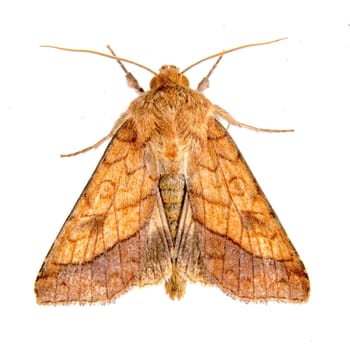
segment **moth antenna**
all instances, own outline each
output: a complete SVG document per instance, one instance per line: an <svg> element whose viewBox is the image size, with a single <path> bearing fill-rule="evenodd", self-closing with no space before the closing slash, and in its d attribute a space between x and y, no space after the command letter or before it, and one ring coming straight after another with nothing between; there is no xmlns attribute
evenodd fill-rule
<svg viewBox="0 0 350 350"><path fill-rule="evenodd" d="M256 43L250 44L248 44L234 48L217 53L204 58L192 64L186 68L181 72L182 74L191 69L195 66L205 61L216 57L225 55L234 51L250 47L259 46L265 45L288 39L286 38L288 37L284 37L282 38L281 38L265 42Z"/></svg>
<svg viewBox="0 0 350 350"><path fill-rule="evenodd" d="M201 92L206 89L209 88L209 78L219 63L223 57L223 55L221 55L214 64L207 75L207 76L202 79L198 85L197 90L199 92Z"/></svg>
<svg viewBox="0 0 350 350"><path fill-rule="evenodd" d="M118 57L114 54L112 55L96 51L83 49L77 49L65 48L56 46L48 45L41 45L40 47L52 48L60 50L75 52L90 53L113 59L132 64L146 70L154 75L158 74L149 68L141 64L125 58Z"/></svg>
<svg viewBox="0 0 350 350"><path fill-rule="evenodd" d="M112 54L114 56L115 56L117 62L125 73L128 86L134 89L137 93L141 94L140 93L144 92L144 90L139 84L137 80L126 68L122 62L117 56L112 49L108 44L107 47Z"/></svg>

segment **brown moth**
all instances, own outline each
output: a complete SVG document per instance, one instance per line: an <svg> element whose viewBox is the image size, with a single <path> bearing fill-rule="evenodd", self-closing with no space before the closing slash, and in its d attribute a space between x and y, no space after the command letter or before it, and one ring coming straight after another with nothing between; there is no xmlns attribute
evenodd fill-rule
<svg viewBox="0 0 350 350"><path fill-rule="evenodd" d="M197 91L190 88L188 79L175 66L165 65L152 78L149 91L144 92L135 79L125 68L122 62L136 63L117 57L111 49L111 55L85 50L63 49L96 53L115 59L125 71L129 85L137 90L139 95L117 121L110 134L94 145L68 156L74 155L98 146L108 138L112 138L97 167L59 233L40 270L34 287L38 304L53 304L109 302L133 287L155 284L165 281L165 290L171 299L179 299L184 296L187 280L217 286L231 297L246 301L265 301L306 302L309 296L309 280L303 264L275 214L234 142L219 120L223 119L236 126L265 131L292 131L282 130L258 129L236 121L226 111L210 102L201 92L208 86L208 78L224 54L246 47L267 44L281 39L269 42L246 45L216 54L196 63L215 57L219 58L208 75L199 85Z"/></svg>

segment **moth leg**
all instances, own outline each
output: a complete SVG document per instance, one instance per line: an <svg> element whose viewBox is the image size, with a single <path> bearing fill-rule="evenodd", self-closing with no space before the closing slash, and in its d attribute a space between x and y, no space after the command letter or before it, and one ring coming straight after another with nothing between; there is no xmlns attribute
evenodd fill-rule
<svg viewBox="0 0 350 350"><path fill-rule="evenodd" d="M128 115L125 111L115 123L111 131L105 136L97 142L96 143L81 150L71 153L65 154L61 154L61 157L68 157L75 156L82 153L98 148L101 144L112 138L115 135L122 125L128 118Z"/></svg>
<svg viewBox="0 0 350 350"><path fill-rule="evenodd" d="M216 105L215 106L214 115L216 119L221 118L227 121L230 125L234 125L241 128L245 128L253 131L260 132L267 132L271 133L273 132L277 133L286 132L294 132L294 129L272 129L260 128L256 127L240 122L235 119L226 111L220 107Z"/></svg>

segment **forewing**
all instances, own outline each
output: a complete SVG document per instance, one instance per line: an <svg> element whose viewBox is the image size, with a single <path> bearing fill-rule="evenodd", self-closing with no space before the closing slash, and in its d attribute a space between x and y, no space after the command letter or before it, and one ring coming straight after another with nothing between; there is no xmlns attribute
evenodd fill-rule
<svg viewBox="0 0 350 350"><path fill-rule="evenodd" d="M194 144L188 160L188 175L187 186L193 214L193 223L198 239L202 263L208 280L219 286L230 295L246 300L264 300L273 299L299 302L307 300L309 293L309 281L303 265L296 251L289 240L283 228L232 139L218 121L213 120L208 128L208 138L205 144Z"/></svg>
<svg viewBox="0 0 350 350"><path fill-rule="evenodd" d="M63 226L45 260L37 278L35 288L38 303L56 303L110 301L134 285L156 283L167 275L170 265L170 256L167 238L169 234L164 226L162 209L159 205L158 180L157 165L152 152L144 145L138 142L136 132L132 122L127 120L112 139L95 171Z"/></svg>

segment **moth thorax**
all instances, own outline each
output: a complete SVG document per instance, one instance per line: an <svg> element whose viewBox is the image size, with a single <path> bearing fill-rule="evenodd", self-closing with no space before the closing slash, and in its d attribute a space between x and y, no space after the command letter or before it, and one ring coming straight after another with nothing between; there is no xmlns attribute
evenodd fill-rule
<svg viewBox="0 0 350 350"><path fill-rule="evenodd" d="M150 83L150 88L152 89L156 89L164 86L171 85L179 85L185 87L189 87L189 81L186 76L179 72L179 70L176 66L170 65L163 65L160 69L159 74L157 75L153 78L152 79Z"/></svg>

